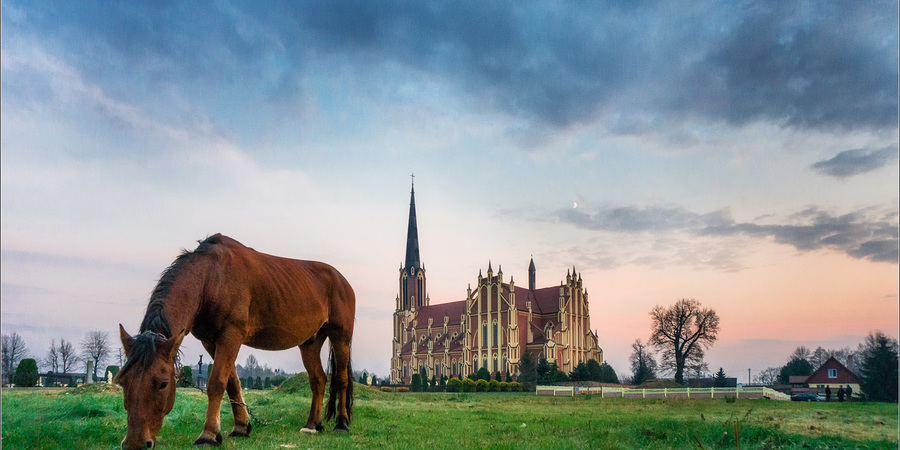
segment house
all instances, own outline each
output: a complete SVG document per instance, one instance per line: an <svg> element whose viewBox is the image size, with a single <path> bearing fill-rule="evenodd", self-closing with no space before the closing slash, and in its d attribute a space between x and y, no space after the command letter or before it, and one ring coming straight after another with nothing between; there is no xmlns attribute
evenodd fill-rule
<svg viewBox="0 0 900 450"><path fill-rule="evenodd" d="M831 357L807 378L805 382L810 389L819 392L824 392L826 387L831 387L832 395L836 398L838 389L842 388L851 387L853 393L860 394L860 380L856 375L833 357Z"/></svg>
<svg viewBox="0 0 900 450"><path fill-rule="evenodd" d="M809 376L790 376L789 393L792 395L813 393L825 396L825 391L826 387L830 388L832 393L832 399L837 399L838 389L850 387L853 393L858 396L860 393L860 380L856 375L833 357L831 357Z"/></svg>

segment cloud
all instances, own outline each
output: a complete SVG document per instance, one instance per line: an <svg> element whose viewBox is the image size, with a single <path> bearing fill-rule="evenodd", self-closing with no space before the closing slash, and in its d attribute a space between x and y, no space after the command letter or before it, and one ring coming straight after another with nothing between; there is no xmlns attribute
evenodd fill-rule
<svg viewBox="0 0 900 450"><path fill-rule="evenodd" d="M895 146L891 146L873 150L864 148L842 151L832 158L814 163L811 168L822 174L840 178L844 178L869 172L876 170L893 162L898 159L898 148Z"/></svg>
<svg viewBox="0 0 900 450"><path fill-rule="evenodd" d="M606 266L616 266L630 262L659 265L677 261L681 263L730 271L742 270L738 248L746 243L722 243L721 239L771 239L777 243L791 246L802 252L825 250L836 251L854 258L877 262L898 263L898 237L897 210L880 215L873 210L862 210L842 215L834 215L813 206L784 218L768 215L758 220L782 223L735 222L727 209L702 214L680 207L606 207L598 208L560 209L552 216L561 222L586 230L615 233L630 236L646 236L644 245L629 245L627 250L617 258L605 251L598 257L604 261ZM707 239L719 239L713 243Z"/></svg>
<svg viewBox="0 0 900 450"><path fill-rule="evenodd" d="M157 98L161 109L171 96L198 99L217 107L227 101L234 110L218 107L219 120L239 121L248 105L267 104L270 120L285 120L284 104L302 104L306 96L321 95L303 88L305 79L337 79L348 66L368 76L359 88L372 96L388 77L397 75L387 67L400 67L407 80L440 79L473 106L499 114L535 136L585 124L605 125L611 133L656 133L662 127L677 127L686 117L741 126L758 121L799 128L825 130L896 129L898 103L897 12L896 3L808 5L800 2L740 5L712 2L686 6L681 2L655 4L652 8L633 3L523 4L515 2L456 2L450 3L337 1L270 4L247 3L161 6L144 4L23 6L25 18L3 20L11 34L28 29L38 39L52 43L58 55L81 67L91 83L107 85L110 97ZM133 80L144 80L136 90Z"/></svg>

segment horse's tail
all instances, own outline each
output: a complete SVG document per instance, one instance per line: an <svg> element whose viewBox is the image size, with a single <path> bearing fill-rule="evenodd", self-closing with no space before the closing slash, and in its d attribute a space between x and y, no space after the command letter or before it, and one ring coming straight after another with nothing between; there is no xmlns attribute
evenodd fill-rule
<svg viewBox="0 0 900 450"><path fill-rule="evenodd" d="M338 381L335 376L335 372L336 366L333 345L330 352L329 365L329 371L331 374L331 381L329 397L326 407L326 421L332 420L336 413L336 403L338 392ZM348 350L346 399L345 403L346 407L348 425L352 416L353 393L354 383L352 371L351 361L349 357L349 347Z"/></svg>

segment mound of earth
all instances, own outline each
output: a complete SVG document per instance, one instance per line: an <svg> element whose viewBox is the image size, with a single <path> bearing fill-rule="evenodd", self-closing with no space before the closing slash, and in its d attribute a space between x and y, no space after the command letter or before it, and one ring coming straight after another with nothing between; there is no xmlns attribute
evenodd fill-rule
<svg viewBox="0 0 900 450"><path fill-rule="evenodd" d="M302 372L285 380L275 391L277 393L292 394L306 396L311 396L309 377L308 372ZM354 396L361 398L370 398L384 394L375 386L368 386L359 384L354 381ZM326 383L325 397L327 397L330 389L330 374Z"/></svg>

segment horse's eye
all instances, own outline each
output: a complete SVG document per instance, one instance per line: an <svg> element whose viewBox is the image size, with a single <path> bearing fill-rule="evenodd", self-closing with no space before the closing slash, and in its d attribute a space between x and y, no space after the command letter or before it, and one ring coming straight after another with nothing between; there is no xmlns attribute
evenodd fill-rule
<svg viewBox="0 0 900 450"><path fill-rule="evenodd" d="M163 390L167 388L168 384L168 382L166 381L162 381L159 386L159 390Z"/></svg>

